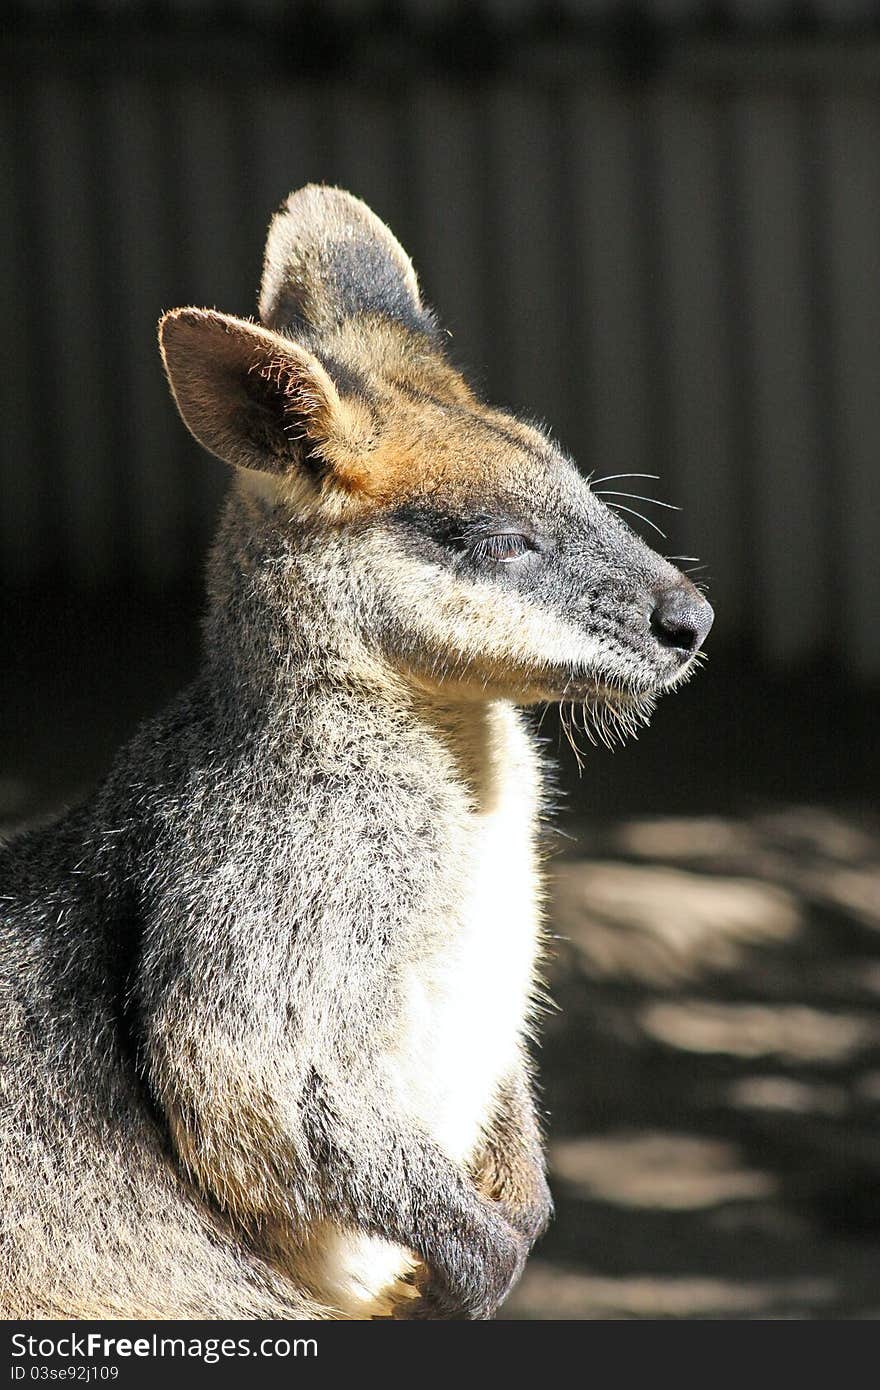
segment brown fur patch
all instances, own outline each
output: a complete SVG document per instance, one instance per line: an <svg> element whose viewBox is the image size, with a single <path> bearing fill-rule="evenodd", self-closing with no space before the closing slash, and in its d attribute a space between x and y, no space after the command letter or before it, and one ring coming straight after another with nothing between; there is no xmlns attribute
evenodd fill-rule
<svg viewBox="0 0 880 1390"><path fill-rule="evenodd" d="M324 489L337 490L363 505L383 505L437 490L490 490L512 470L512 460L521 449L533 453L546 446L538 432L483 404L431 339L381 317L364 317L339 326L319 349L328 367L304 346L259 325L209 310L179 309L164 316L159 329L163 359L181 416L201 445L236 466L292 479L303 473L323 472Z"/></svg>
<svg viewBox="0 0 880 1390"><path fill-rule="evenodd" d="M371 417L370 443L360 458L335 456L332 480L370 506L385 505L440 489L455 492L494 487L513 472L515 455L522 450L532 454L546 450L546 439L536 430L484 404L433 342L382 319L357 321L341 326L326 342L326 359L337 365L342 387L350 373L356 375L359 391L343 397L345 404L361 404L362 441L366 439L365 414Z"/></svg>
<svg viewBox="0 0 880 1390"><path fill-rule="evenodd" d="M316 458L333 469L346 486L360 486L362 462L371 451L372 416L357 398L341 398L331 378L316 357L305 348L251 322L213 311L190 308L172 311L164 316L159 326L160 348L174 396L184 422L202 446L236 466L281 474Z"/></svg>

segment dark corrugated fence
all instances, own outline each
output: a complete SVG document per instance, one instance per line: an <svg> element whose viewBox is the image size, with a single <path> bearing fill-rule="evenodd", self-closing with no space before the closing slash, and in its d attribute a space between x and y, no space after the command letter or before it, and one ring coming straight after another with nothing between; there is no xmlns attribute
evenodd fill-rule
<svg viewBox="0 0 880 1390"><path fill-rule="evenodd" d="M806 661L829 651L855 675L880 678L880 571L876 556L880 501L880 46L867 35L780 41L668 27L648 68L632 70L632 33L542 29L507 38L501 61L460 73L447 61L417 66L391 43L344 54L345 62L291 63L289 25L284 54L274 53L272 25L199 29L206 6L180 4L180 30L63 30L50 44L42 20L13 29L2 62L3 219L0 231L3 328L0 572L9 584L53 574L71 583L176 582L205 542L223 482L222 469L192 450L167 398L153 339L161 310L186 301L253 312L265 221L283 194L311 178L341 183L367 199L413 251L427 291L453 332L453 348L495 396L549 422L586 470L661 474L616 485L682 504L683 518L621 498L671 532L664 548L704 555L722 634L753 635L773 662ZM701 6L657 3L658 16L692 19ZM568 6L582 16L613 6ZM444 7L413 4L416 18Z"/></svg>

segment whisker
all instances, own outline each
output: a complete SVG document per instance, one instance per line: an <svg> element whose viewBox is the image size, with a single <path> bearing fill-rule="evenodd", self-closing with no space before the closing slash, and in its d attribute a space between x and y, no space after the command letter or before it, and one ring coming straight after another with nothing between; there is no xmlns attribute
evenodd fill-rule
<svg viewBox="0 0 880 1390"><path fill-rule="evenodd" d="M559 707L560 725L573 752L576 762L579 775L583 772L584 764L581 751L577 744L572 727L572 721L574 709L573 705L567 705L560 700Z"/></svg>
<svg viewBox="0 0 880 1390"><path fill-rule="evenodd" d="M653 503L665 508L677 511L682 511L681 507L655 498L621 491L605 489L600 491L594 488L593 490L596 495L603 496L627 497L633 500L641 500Z"/></svg>
<svg viewBox="0 0 880 1390"><path fill-rule="evenodd" d="M617 480L627 478L643 478L653 480L659 480L659 475L655 475L644 473L621 473L614 475L608 475L602 478L597 479L587 478L592 488L593 487L609 481Z"/></svg>
<svg viewBox="0 0 880 1390"><path fill-rule="evenodd" d="M639 518L659 534L664 540L667 539L666 533L652 521L639 512L619 502L613 502L608 505L618 510L622 510L631 514Z"/></svg>

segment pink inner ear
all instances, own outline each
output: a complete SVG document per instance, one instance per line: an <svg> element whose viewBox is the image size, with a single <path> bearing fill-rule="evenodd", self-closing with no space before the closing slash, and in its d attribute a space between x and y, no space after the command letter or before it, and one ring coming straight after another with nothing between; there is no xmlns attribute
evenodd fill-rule
<svg viewBox="0 0 880 1390"><path fill-rule="evenodd" d="M198 441L211 452L236 466L278 473L307 460L328 436L339 401L332 382L313 355L260 326L211 311L191 309L173 312L163 320L160 330L161 347L168 377L182 418Z"/></svg>

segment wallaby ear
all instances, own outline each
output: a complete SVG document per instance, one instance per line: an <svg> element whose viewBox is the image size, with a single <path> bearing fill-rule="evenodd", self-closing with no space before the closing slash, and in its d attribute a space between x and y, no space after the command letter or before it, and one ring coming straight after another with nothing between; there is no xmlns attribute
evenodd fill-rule
<svg viewBox="0 0 880 1390"><path fill-rule="evenodd" d="M363 202L340 189L311 184L290 195L271 221L266 247L259 306L262 322L272 328L297 334L327 331L361 314L379 314L419 333L430 334L436 329L432 315L422 304L417 279L411 261L392 233Z"/></svg>
<svg viewBox="0 0 880 1390"><path fill-rule="evenodd" d="M302 347L252 323L213 311L185 307L165 314L159 325L160 349L172 392L183 420L198 442L215 455L236 466L280 474L295 466L324 463L336 467L357 454L356 425L351 408L343 404L330 377L314 356Z"/></svg>

